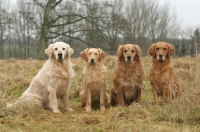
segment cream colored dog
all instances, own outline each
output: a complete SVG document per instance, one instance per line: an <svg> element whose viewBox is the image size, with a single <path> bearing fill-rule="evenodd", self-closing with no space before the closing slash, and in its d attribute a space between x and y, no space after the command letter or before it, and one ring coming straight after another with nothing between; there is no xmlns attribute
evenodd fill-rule
<svg viewBox="0 0 200 132"><path fill-rule="evenodd" d="M105 54L101 49L92 48L88 49L88 48L86 49L80 53L82 58L86 61L86 64L83 70L84 80L85 87L80 93L82 107L85 107L86 111L86 112L90 112L92 106L97 106L97 108L100 104L100 110L103 111L105 110L105 104L108 99L106 92L106 68L102 63L103 58L106 56L106 52Z"/></svg>
<svg viewBox="0 0 200 132"><path fill-rule="evenodd" d="M68 91L70 87L71 83L71 79L75 76L74 70L72 69L72 65L70 60L70 56L74 53L73 49L67 44L62 42L57 42L53 44L50 44L48 48L44 51L49 57L49 58L44 64L42 68L38 73L33 79L29 87L28 88L22 95L13 105L16 106L20 103L21 104L26 102L29 101L36 103L45 108L49 108L52 109L53 113L61 113L58 108L58 103L57 98L60 98L64 106L66 111L72 111L68 103Z"/></svg>

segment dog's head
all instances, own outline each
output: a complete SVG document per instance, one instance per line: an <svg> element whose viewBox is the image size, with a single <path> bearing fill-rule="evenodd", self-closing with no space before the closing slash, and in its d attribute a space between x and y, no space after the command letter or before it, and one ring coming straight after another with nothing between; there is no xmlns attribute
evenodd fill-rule
<svg viewBox="0 0 200 132"><path fill-rule="evenodd" d="M70 48L69 44L62 42L57 42L53 44L48 45L50 46L45 50L45 52L49 57L50 58L54 58L58 61L66 59L71 56L74 52L75 51L71 48Z"/></svg>
<svg viewBox="0 0 200 132"><path fill-rule="evenodd" d="M124 45L120 45L117 51L117 55L119 59L127 62L131 62L131 61L139 59L141 57L142 53L138 45L132 44L126 44Z"/></svg>
<svg viewBox="0 0 200 132"><path fill-rule="evenodd" d="M157 59L158 61L162 61L166 60L166 59L171 57L175 52L175 51L172 45L169 44L164 42L159 42L152 44L148 50L148 52L152 57Z"/></svg>
<svg viewBox="0 0 200 132"><path fill-rule="evenodd" d="M101 62L104 58L106 55L105 51L104 53L100 48L96 49L98 48L90 48L88 49L89 48L86 49L80 53L81 57L86 61L92 64L95 64L97 62Z"/></svg>

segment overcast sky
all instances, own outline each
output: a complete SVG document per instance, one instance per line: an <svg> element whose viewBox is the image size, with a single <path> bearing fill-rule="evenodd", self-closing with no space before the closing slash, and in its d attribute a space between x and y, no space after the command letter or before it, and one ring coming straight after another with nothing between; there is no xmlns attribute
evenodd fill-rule
<svg viewBox="0 0 200 132"><path fill-rule="evenodd" d="M169 2L170 6L174 9L175 9L178 19L181 20L181 24L183 24L183 26L200 26L200 0L157 0L162 4L166 2ZM14 3L17 1L15 0L11 0L12 3Z"/></svg>
<svg viewBox="0 0 200 132"><path fill-rule="evenodd" d="M200 26L200 0L159 0L160 3L169 2L173 9L174 7L176 12L176 13L178 17L181 21L182 24L184 24L184 26Z"/></svg>

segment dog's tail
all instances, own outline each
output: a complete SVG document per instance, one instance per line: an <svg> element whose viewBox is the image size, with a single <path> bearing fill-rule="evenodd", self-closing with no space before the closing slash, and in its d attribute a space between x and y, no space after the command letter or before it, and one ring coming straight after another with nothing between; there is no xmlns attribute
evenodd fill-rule
<svg viewBox="0 0 200 132"><path fill-rule="evenodd" d="M23 107L24 105L31 104L35 104L41 107L42 107L42 99L40 97L33 94L27 93L23 93L21 97L16 101L13 103L8 103L6 106L7 109L14 109L18 107Z"/></svg>

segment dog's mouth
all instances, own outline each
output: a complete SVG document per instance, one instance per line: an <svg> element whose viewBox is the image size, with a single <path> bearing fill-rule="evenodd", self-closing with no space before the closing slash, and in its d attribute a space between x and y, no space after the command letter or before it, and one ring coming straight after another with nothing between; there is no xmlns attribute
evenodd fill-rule
<svg viewBox="0 0 200 132"><path fill-rule="evenodd" d="M58 60L63 60L62 54L58 54Z"/></svg>
<svg viewBox="0 0 200 132"><path fill-rule="evenodd" d="M132 60L131 56L127 56L126 59L127 62L131 62Z"/></svg>
<svg viewBox="0 0 200 132"><path fill-rule="evenodd" d="M157 59L160 61L163 61L163 59L161 58Z"/></svg>
<svg viewBox="0 0 200 132"><path fill-rule="evenodd" d="M160 62L164 61L164 59L163 55L159 54L161 55L158 55L158 61L162 61Z"/></svg>
<svg viewBox="0 0 200 132"><path fill-rule="evenodd" d="M90 59L90 63L93 64L95 63L95 60L94 59Z"/></svg>

